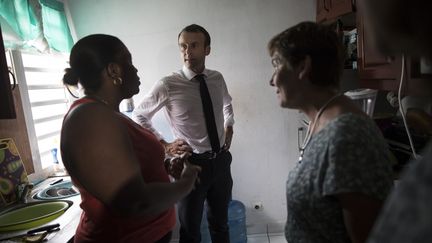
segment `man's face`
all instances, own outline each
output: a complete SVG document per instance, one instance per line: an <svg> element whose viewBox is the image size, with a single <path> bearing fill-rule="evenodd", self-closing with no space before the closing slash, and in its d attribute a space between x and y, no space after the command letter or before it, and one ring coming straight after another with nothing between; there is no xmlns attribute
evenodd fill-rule
<svg viewBox="0 0 432 243"><path fill-rule="evenodd" d="M210 52L210 46L205 46L205 37L203 33L199 32L182 32L179 37L178 42L182 59L185 66L190 69L196 73L201 73L205 66L205 58Z"/></svg>

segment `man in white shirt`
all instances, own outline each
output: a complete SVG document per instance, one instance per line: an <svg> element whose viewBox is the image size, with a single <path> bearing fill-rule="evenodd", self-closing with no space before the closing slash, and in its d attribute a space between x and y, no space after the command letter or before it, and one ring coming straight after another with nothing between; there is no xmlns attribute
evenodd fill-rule
<svg viewBox="0 0 432 243"><path fill-rule="evenodd" d="M207 200L207 214L212 242L229 243L228 216L228 205L231 198L232 181L230 167L232 158L229 150L232 138L234 121L233 117L232 100L223 77L219 72L211 70L205 68L205 57L210 54L210 36L204 28L194 23L184 28L178 35L178 43L183 63L183 68L169 76L164 77L155 84L149 93L133 112L133 119L142 126L152 131L164 145L167 156L191 155L187 158L191 163L201 166L200 182L193 191L178 204L180 224L180 243L191 243L200 242L200 230L204 201ZM169 122L176 140L169 144L152 126L151 119L160 108L165 108L165 114Z"/></svg>

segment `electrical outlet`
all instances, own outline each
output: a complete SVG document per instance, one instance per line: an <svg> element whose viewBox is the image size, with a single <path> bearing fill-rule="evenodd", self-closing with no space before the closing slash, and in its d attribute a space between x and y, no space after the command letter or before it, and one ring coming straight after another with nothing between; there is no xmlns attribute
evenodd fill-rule
<svg viewBox="0 0 432 243"><path fill-rule="evenodd" d="M263 211L263 206L262 202L254 202L252 206L253 206L253 209L261 211L262 209Z"/></svg>

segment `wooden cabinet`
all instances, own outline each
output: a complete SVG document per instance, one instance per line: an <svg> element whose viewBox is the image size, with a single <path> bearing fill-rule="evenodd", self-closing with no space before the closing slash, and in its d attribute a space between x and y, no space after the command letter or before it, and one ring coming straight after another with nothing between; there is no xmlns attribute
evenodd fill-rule
<svg viewBox="0 0 432 243"><path fill-rule="evenodd" d="M400 57L390 56L385 56L378 51L372 42L370 33L364 24L364 20L360 13L357 13L357 31L358 35L357 38L358 54L358 69L360 82L359 83L361 87L368 88L390 90L397 90L396 84L400 77L400 72L402 63Z"/></svg>
<svg viewBox="0 0 432 243"><path fill-rule="evenodd" d="M0 119L15 119L16 117L15 109L10 82L8 70L7 63L5 55L5 50L1 33L1 26L0 28Z"/></svg>
<svg viewBox="0 0 432 243"><path fill-rule="evenodd" d="M372 42L371 34L364 22L364 15L360 12L356 12L356 22L358 34L358 63L359 83L360 87L391 91L398 91L403 67L402 60L402 55L392 56L386 56L382 54L376 48ZM419 95L432 95L432 75L425 75L420 73L419 58L411 57L405 57L404 82L402 89L402 94Z"/></svg>
<svg viewBox="0 0 432 243"><path fill-rule="evenodd" d="M352 0L317 0L317 11L316 20L320 23L331 24L336 23L339 19L343 24L343 26L357 30L357 70L349 70L357 72L358 76L358 86L361 88L369 88L381 90L394 91L398 91L401 76L402 66L402 56L385 56L378 51L372 42L371 31L365 26L363 14L356 7L356 2ZM415 95L432 95L432 74L420 74L419 58L405 57L405 70L403 93Z"/></svg>
<svg viewBox="0 0 432 243"><path fill-rule="evenodd" d="M316 20L318 23L325 21L327 19L328 11L329 13L329 8L326 2L330 0L317 0Z"/></svg>
<svg viewBox="0 0 432 243"><path fill-rule="evenodd" d="M317 10L316 21L320 23L328 21L339 17L340 16L353 12L355 8L355 2L352 0L317 0Z"/></svg>

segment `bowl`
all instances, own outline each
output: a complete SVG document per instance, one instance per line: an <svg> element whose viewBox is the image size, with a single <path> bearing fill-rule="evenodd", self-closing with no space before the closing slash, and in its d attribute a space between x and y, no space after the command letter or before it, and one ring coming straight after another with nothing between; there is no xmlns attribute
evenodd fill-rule
<svg viewBox="0 0 432 243"><path fill-rule="evenodd" d="M6 210L0 213L0 232L20 230L24 230L29 229L40 226L49 222L57 218L63 214L73 203L69 201L44 201L42 202L33 202L24 204L20 204Z"/></svg>
<svg viewBox="0 0 432 243"><path fill-rule="evenodd" d="M72 196L79 195L79 191L73 185L71 181L66 181L64 182L58 183L54 185L48 187L38 192L34 197L36 199L47 200L60 199L67 198Z"/></svg>

